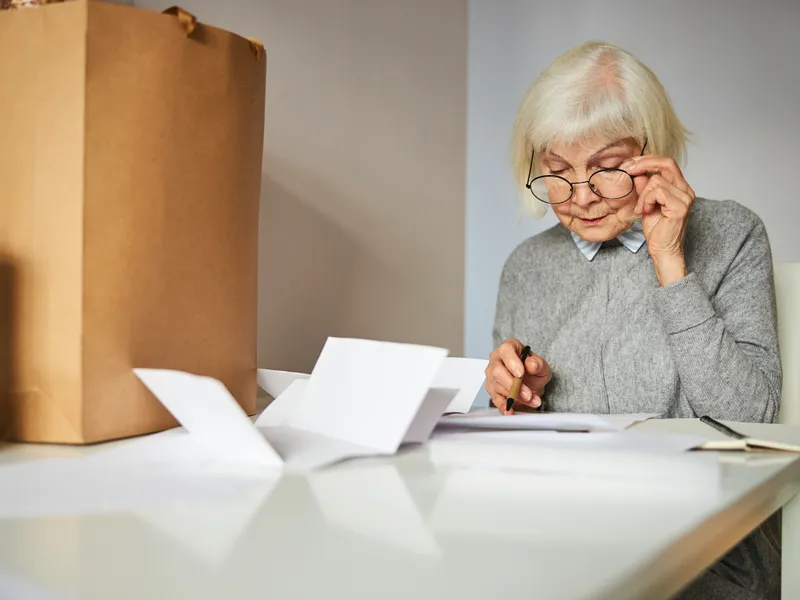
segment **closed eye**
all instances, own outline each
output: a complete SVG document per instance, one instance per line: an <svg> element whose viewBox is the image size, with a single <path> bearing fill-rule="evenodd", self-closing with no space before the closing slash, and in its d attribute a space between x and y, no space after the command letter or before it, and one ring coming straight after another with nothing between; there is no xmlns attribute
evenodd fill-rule
<svg viewBox="0 0 800 600"><path fill-rule="evenodd" d="M560 170L551 170L549 174L552 175L559 175L559 176L565 173L566 171L566 169L562 169Z"/></svg>

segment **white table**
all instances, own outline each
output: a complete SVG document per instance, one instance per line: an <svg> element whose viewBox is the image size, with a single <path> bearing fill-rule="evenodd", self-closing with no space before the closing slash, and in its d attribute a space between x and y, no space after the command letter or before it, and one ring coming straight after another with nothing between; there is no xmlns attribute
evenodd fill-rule
<svg viewBox="0 0 800 600"><path fill-rule="evenodd" d="M800 460L793 456L749 456L747 462L705 453L681 454L676 469L654 460L653 475L640 482L551 473L479 471L436 465L424 446L392 458L353 461L305 477L289 476L252 485L238 499L212 504L196 503L109 514L0 520L0 598L14 588L14 600L42 599L283 599L304 598L391 599L517 599L660 598L669 596L705 569L776 509L786 504L800 490ZM0 450L0 463L5 464L53 455L90 453L97 450L14 445ZM785 524L797 530L796 508ZM672 424L649 423L648 428L676 427Z"/></svg>

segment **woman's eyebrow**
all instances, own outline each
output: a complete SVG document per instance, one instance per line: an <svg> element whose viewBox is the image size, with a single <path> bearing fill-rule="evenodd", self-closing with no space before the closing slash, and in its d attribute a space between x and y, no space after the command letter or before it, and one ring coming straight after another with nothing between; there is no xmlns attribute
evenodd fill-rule
<svg viewBox="0 0 800 600"><path fill-rule="evenodd" d="M587 164L591 164L600 158L600 155L612 149L617 149L622 147L626 144L623 140L619 140L608 145L594 153L587 161Z"/></svg>
<svg viewBox="0 0 800 600"><path fill-rule="evenodd" d="M544 161L559 161L564 163L568 165L571 164L567 160L559 155L552 152L547 152L544 156Z"/></svg>
<svg viewBox="0 0 800 600"><path fill-rule="evenodd" d="M599 158L603 158L601 155L610 150L615 149L622 149L625 145L625 140L620 140L611 143L597 151L590 156L586 163L588 165L594 164ZM568 165L570 165L568 160L549 150L544 156L544 160L547 161L551 160L560 161Z"/></svg>

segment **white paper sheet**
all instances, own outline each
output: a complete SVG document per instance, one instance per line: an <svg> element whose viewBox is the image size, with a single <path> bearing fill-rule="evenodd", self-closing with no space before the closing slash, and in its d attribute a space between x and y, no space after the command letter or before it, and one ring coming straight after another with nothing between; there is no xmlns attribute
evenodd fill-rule
<svg viewBox="0 0 800 600"><path fill-rule="evenodd" d="M506 416L494 409L462 415L452 415L443 417L436 426L441 429L482 430L541 430L564 431L621 431L636 423L658 416L654 414L618 414L598 415L578 413L522 413Z"/></svg>
<svg viewBox="0 0 800 600"><path fill-rule="evenodd" d="M275 399L282 394L293 383L298 380L307 380L311 376L308 374L278 370L262 369L257 369L257 380L259 387Z"/></svg>
<svg viewBox="0 0 800 600"><path fill-rule="evenodd" d="M98 447L97 451L85 457L84 460L91 464L96 462L107 463L114 461L145 462L154 462L158 463L169 462L188 462L198 464L210 463L220 459L220 455L215 448L204 443L204 439L201 435L196 436L191 434L181 426L163 432L110 442ZM239 463L238 458L234 457L234 462ZM226 453L222 455L223 462L227 454ZM259 471L264 471L259 466Z"/></svg>
<svg viewBox="0 0 800 600"><path fill-rule="evenodd" d="M236 464L251 464L274 469L297 471L311 470L351 457L393 454L403 441L423 442L457 392L448 390L431 390L431 383L446 357L446 349L364 340L329 338L309 380L296 376L283 390L254 425L224 386L214 379L169 370L135 369L135 373L176 418L189 434L168 433L139 438L98 453L94 459L99 462L117 460L192 463L225 471L227 466L236 471ZM283 372L277 378L261 377L263 384L275 392L295 375Z"/></svg>
<svg viewBox="0 0 800 600"><path fill-rule="evenodd" d="M696 448L706 441L702 436L629 430L614 432L565 432L545 430L514 430L466 431L455 429L440 429L432 435L431 442L461 442L523 445L533 447L562 448L572 450L590 450L617 451L643 453L680 453Z"/></svg>
<svg viewBox="0 0 800 600"><path fill-rule="evenodd" d="M459 390L443 389L430 389L427 394L417 414L408 429L403 439L403 443L423 443L428 440L440 417L457 396Z"/></svg>
<svg viewBox="0 0 800 600"><path fill-rule="evenodd" d="M310 471L351 457L387 454L375 449L353 444L318 434L286 426L286 420L300 403L307 381L297 379L278 398L273 401L256 421L256 425L282 457L287 457L286 468L291 471ZM424 443L430 436L439 418L456 393L455 390L430 389L404 437L403 443Z"/></svg>
<svg viewBox="0 0 800 600"><path fill-rule="evenodd" d="M454 390L456 394L444 412L451 413L468 413L485 381L484 372L489 360L454 357L447 357L438 370L432 384L432 388ZM302 400L302 392L310 375L304 373L263 369L258 369L258 382L260 387L275 399L268 406L257 421L257 425L263 427L271 427L283 424Z"/></svg>
<svg viewBox="0 0 800 600"><path fill-rule="evenodd" d="M214 451L219 459L258 463L268 467L280 468L284 462L281 458L252 424L249 418L222 383L213 379L175 371L147 369L134 369L135 373L150 390L191 435L202 439L205 447Z"/></svg>
<svg viewBox="0 0 800 600"><path fill-rule="evenodd" d="M459 390L457 394L445 411L449 413L467 413L471 408L485 381L485 371L489 360L454 357L447 357L434 378L433 387Z"/></svg>
<svg viewBox="0 0 800 600"><path fill-rule="evenodd" d="M395 453L424 401L433 380L448 353L440 348L363 340L328 338L306 386L302 401L286 422L291 427L374 449L381 453Z"/></svg>
<svg viewBox="0 0 800 600"><path fill-rule="evenodd" d="M309 472L351 458L383 455L388 454L375 449L332 438L319 434L285 426L264 428L260 430L269 442L285 459L284 469L288 472Z"/></svg>
<svg viewBox="0 0 800 600"><path fill-rule="evenodd" d="M480 432L436 433L427 446L428 457L434 464L468 469L567 474L604 477L610 480L629 480L646 481L688 477L694 469L701 468L703 477L708 476L707 461L703 461L696 452L686 452L704 441L695 436L635 432L635 431L579 433L565 433L549 431L494 431Z"/></svg>
<svg viewBox="0 0 800 600"><path fill-rule="evenodd" d="M289 384L265 409L257 419L255 423L257 427L277 427L285 424L302 401L308 379L296 379Z"/></svg>

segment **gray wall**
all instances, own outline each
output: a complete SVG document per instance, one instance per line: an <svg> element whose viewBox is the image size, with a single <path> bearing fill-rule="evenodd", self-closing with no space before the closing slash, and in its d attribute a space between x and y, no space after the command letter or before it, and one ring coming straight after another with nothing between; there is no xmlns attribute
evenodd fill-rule
<svg viewBox="0 0 800 600"><path fill-rule="evenodd" d="M262 0L186 0L179 3L202 21L263 41L268 53L266 126L261 219L259 361L262 366L295 370L310 370L328 334L441 345L459 356L463 347L466 73L466 0ZM160 11L174 1L136 0L136 6Z"/></svg>
<svg viewBox="0 0 800 600"><path fill-rule="evenodd" d="M544 221L534 222L521 214L520 198L512 183L508 157L509 133L517 106L527 86L556 56L586 40L599 39L622 45L640 58L658 75L673 99L677 112L694 135L685 175L699 196L717 199L734 199L756 211L766 223L776 261L800 261L800 182L797 178L800 141L800 35L800 2L793 0L754 2L747 0L678 0L662 3L633 0L563 0L559 2L471 0L469 5L468 120L465 347L468 356L486 356L491 349L491 332L499 274L507 255L522 239L556 223L551 213Z"/></svg>

